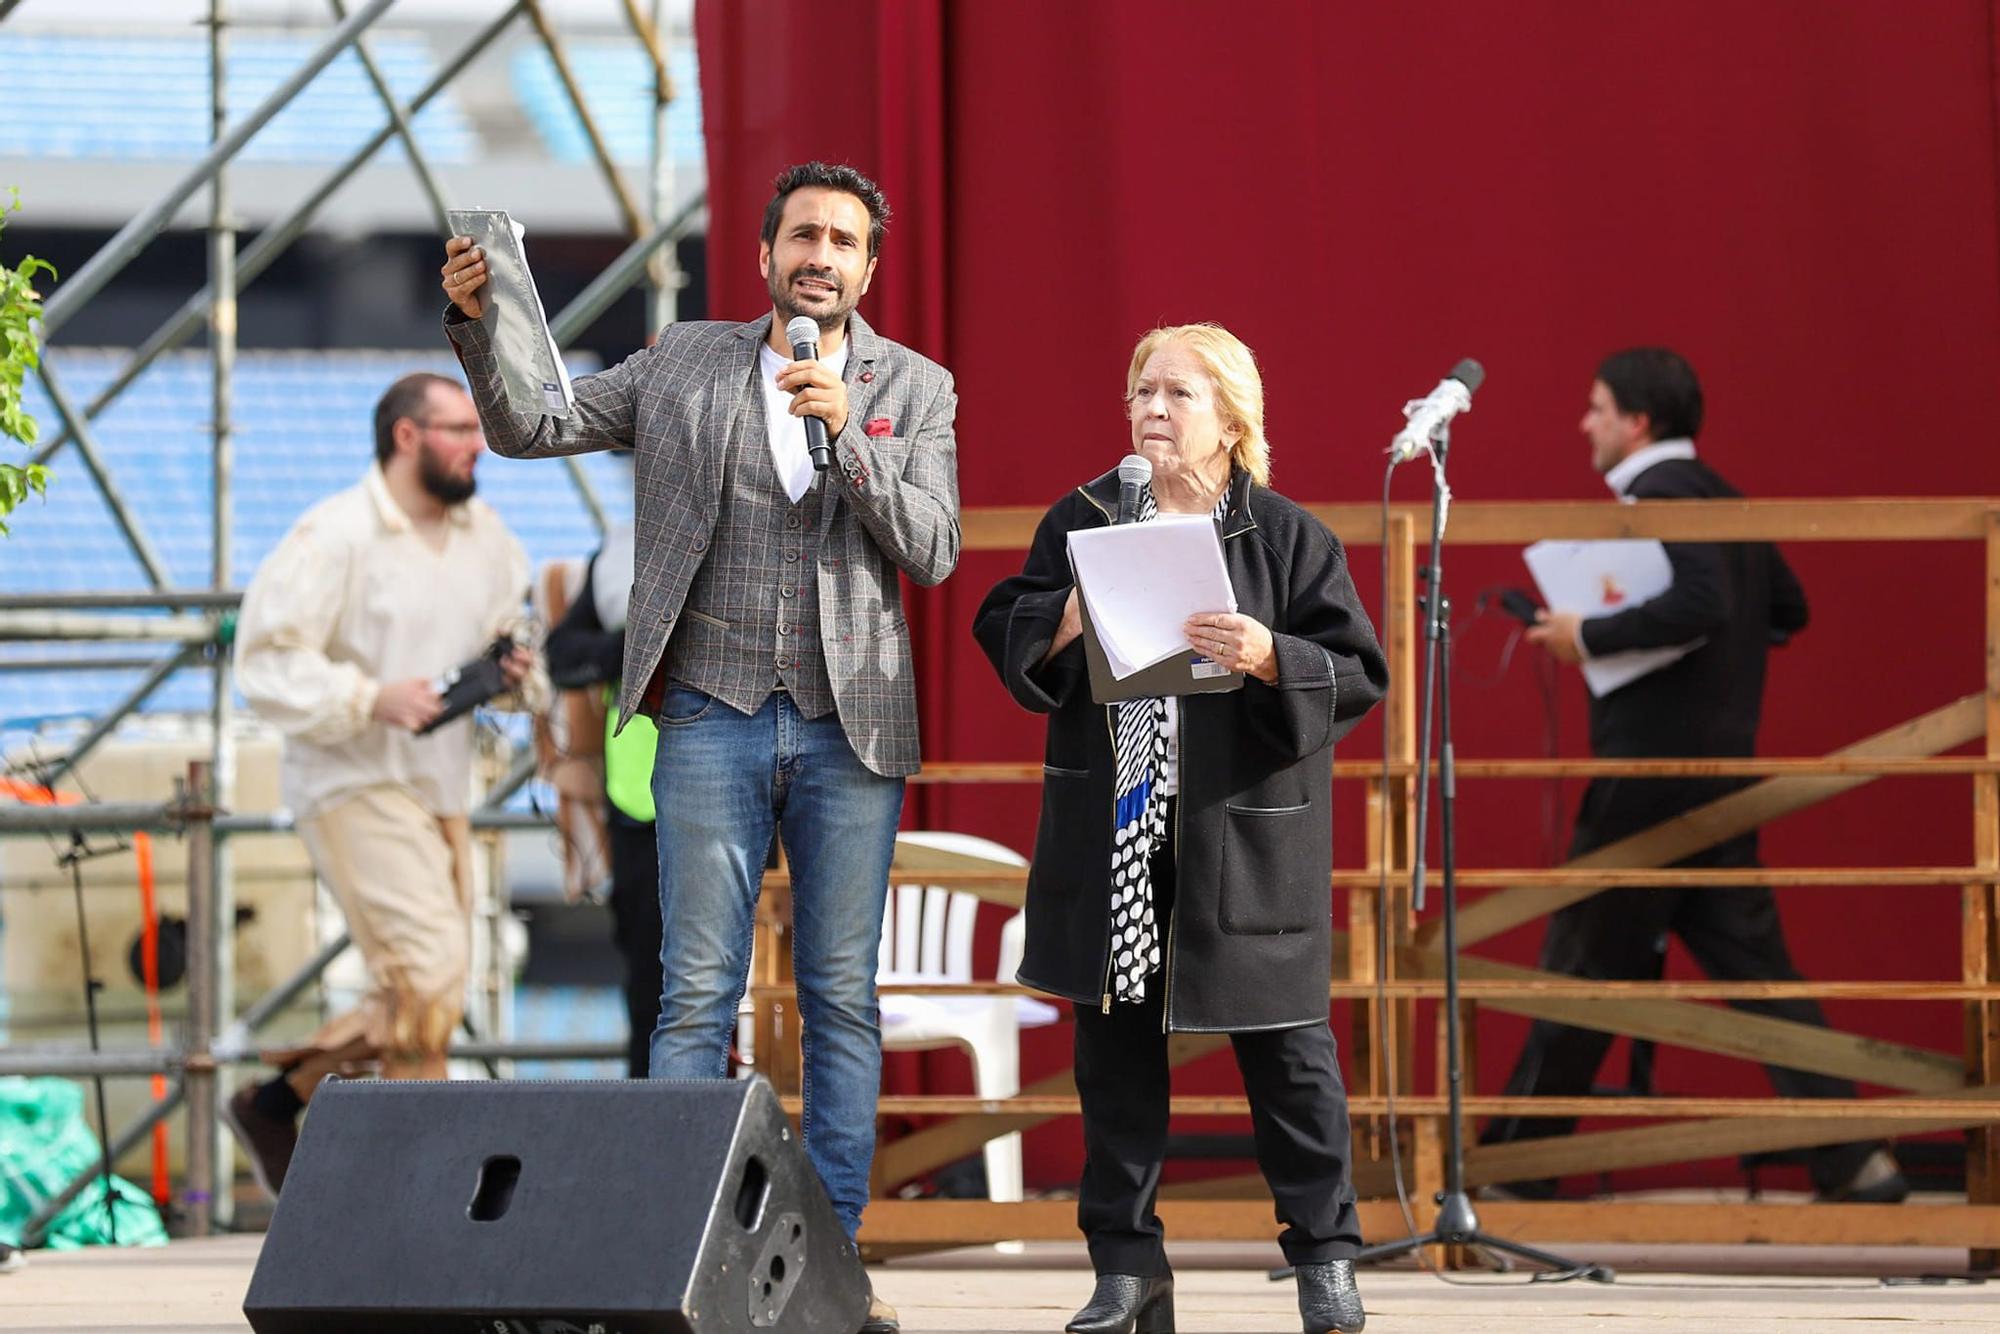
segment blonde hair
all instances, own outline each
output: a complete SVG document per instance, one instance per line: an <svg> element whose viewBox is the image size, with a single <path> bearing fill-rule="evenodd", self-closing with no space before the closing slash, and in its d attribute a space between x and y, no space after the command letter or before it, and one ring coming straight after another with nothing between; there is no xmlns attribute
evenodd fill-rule
<svg viewBox="0 0 2000 1334"><path fill-rule="evenodd" d="M1247 472L1259 485L1269 486L1269 443L1265 436L1263 386L1254 355L1244 343L1218 324L1206 322L1155 328L1144 335L1135 348L1128 371L1126 396L1129 403L1147 360L1162 347L1172 343L1184 347L1200 361L1216 386L1218 415L1225 426L1237 425L1242 431L1231 452L1232 463Z"/></svg>

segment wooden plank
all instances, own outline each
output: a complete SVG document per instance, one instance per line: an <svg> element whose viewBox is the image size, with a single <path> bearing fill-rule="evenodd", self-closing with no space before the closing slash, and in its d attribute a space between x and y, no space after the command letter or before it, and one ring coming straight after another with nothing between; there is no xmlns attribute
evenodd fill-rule
<svg viewBox="0 0 2000 1334"><path fill-rule="evenodd" d="M1774 777L1852 775L1897 776L1947 776L1995 772L2000 760L1981 756L1920 755L1916 756L1852 756L1837 754L1820 756L1724 758L1615 758L1457 759L1455 769L1460 779L1545 779L1559 777ZM1336 778L1345 767L1358 775L1379 772L1380 765L1361 761L1343 761L1336 764Z"/></svg>
<svg viewBox="0 0 2000 1334"><path fill-rule="evenodd" d="M1742 1119L1680 1122L1467 1148L1466 1181L1474 1185L1574 1174L1587 1174L1793 1148L1959 1129L1991 1119L1978 1105L2000 1094L2000 1086L1986 1086L1939 1099L1944 1104L1962 1099L1972 1105L1965 1112L1926 1119L1853 1117Z"/></svg>
<svg viewBox="0 0 2000 1334"><path fill-rule="evenodd" d="M1412 1118L1411 1128L1414 1132L1408 1193L1413 1231L1419 1234L1429 1231L1435 1223L1439 1210L1440 1198L1446 1187L1444 1123L1440 1117L1433 1115ZM1433 1246L1424 1248L1424 1262L1435 1268L1443 1268L1446 1262L1446 1247Z"/></svg>
<svg viewBox="0 0 2000 1334"><path fill-rule="evenodd" d="M1758 982L1599 980L1538 973L1525 979L1470 979L1460 981L1461 996L1469 1000L1510 996L1551 996L1571 998L1624 997L1726 1000L1798 998L1831 998L1899 1001L2000 1001L2000 980L1977 983L1962 982L1817 980ZM923 982L879 984L878 993L962 996L1046 995L1019 982ZM1372 999L1378 987L1392 996L1440 998L1445 989L1442 979L1406 977L1375 982L1335 981L1329 988L1330 999ZM789 992L790 984L752 984L751 994Z"/></svg>
<svg viewBox="0 0 2000 1334"><path fill-rule="evenodd" d="M978 1151L989 1139L1016 1130L1025 1131L1055 1118L1053 1113L996 1116L961 1116L884 1143L877 1152L875 1175L879 1190L893 1187ZM1227 1035L1177 1034L1168 1038L1169 1068L1177 1068L1228 1045ZM1073 1070L1065 1069L1023 1088L1022 1096L1075 1096Z"/></svg>
<svg viewBox="0 0 2000 1334"><path fill-rule="evenodd" d="M1985 601L1985 754L2000 758L2000 517L1989 513L1986 524ZM2000 977L2000 892L1989 879L1967 885L1963 892L1965 903L1962 945L1966 981L1991 982ZM2000 1077L2000 1004L1985 1000L1967 1007L1967 1045L1968 1082L1987 1082ZM1968 1198L1974 1205L2000 1202L2000 1132L1988 1125L1968 1134L1966 1175ZM1984 774L1974 780L1974 861L1985 869L2000 866L2000 779ZM2000 1264L2000 1249L1973 1249L1968 1260L1974 1268L1992 1268Z"/></svg>
<svg viewBox="0 0 2000 1334"><path fill-rule="evenodd" d="M1778 818L1866 784L1866 776L1838 777L1769 779L1563 864L1568 869L1587 867L1663 867ZM1986 698L1977 693L1841 749L1836 755L1926 755L1953 748L1984 734L1986 723ZM1492 893L1458 912L1458 935L1464 948L1589 896L1593 891L1585 886L1553 889L1519 888ZM1431 944L1441 932L1442 922L1432 921L1417 933L1419 944Z"/></svg>
<svg viewBox="0 0 2000 1334"><path fill-rule="evenodd" d="M1962 541L1983 538L1985 517L2000 498L1950 497L1943 498L1753 499L1619 503L1602 501L1454 502L1446 542L1456 546L1524 544L1545 538L1563 540L1649 538L1670 541ZM1378 503L1306 505L1351 547L1373 543L1382 531ZM1428 503L1405 503L1391 506L1392 519L1408 515L1428 532Z"/></svg>
<svg viewBox="0 0 2000 1334"><path fill-rule="evenodd" d="M1859 1035L1686 1001L1633 998L1570 999L1558 996L1487 997L1483 1003L1492 1009L1818 1073L1836 1075L1895 1088L1940 1092L1963 1087L1964 1066L1956 1057ZM1461 958L1461 974L1471 978L1535 979L1550 976L1536 970L1479 958ZM1414 951L1411 970L1441 971L1442 962L1434 953Z"/></svg>
<svg viewBox="0 0 2000 1334"><path fill-rule="evenodd" d="M1492 1202L1479 1205L1482 1225L1495 1234L1526 1241L1582 1241L1609 1244L1731 1244L1972 1247L2000 1245L2000 1206L1723 1203L1561 1202ZM1011 1240L1075 1241L1078 1237L1074 1201L878 1200L869 1205L859 1237L863 1246L968 1246ZM1172 1241L1271 1241L1278 1232L1268 1197L1227 1200L1161 1198L1157 1209ZM1406 1222L1393 1199L1359 1204L1362 1235L1378 1242L1407 1235Z"/></svg>
<svg viewBox="0 0 2000 1334"><path fill-rule="evenodd" d="M1924 498L1784 499L1638 502L1630 505L1575 501L1503 502L1460 501L1453 504L1446 541L1455 545L1521 545L1537 540L1645 537L1680 541L1925 541L1976 540L1984 535L1984 518L2000 499L1973 497ZM1038 507L971 507L961 513L961 531L964 550L1022 551L1028 547L1044 511ZM1378 544L1382 534L1380 506L1371 503L1306 505L1351 547ZM1402 503L1391 506L1391 519L1415 522L1427 532L1429 504Z"/></svg>
<svg viewBox="0 0 2000 1334"><path fill-rule="evenodd" d="M1665 889L1688 888L1721 888L1752 885L1807 887L1956 887L1971 883L1989 883L2000 874L2000 869L1972 866L1892 867L1590 868L1567 866L1554 869L1461 869L1456 872L1459 887L1547 887L1553 890L1583 890L1582 898L1600 889L1621 888ZM1358 869L1333 873L1333 888L1373 887L1380 872Z"/></svg>
<svg viewBox="0 0 2000 1334"><path fill-rule="evenodd" d="M1968 1246L1993 1243L2000 1235L2000 1207L1970 1208L1960 1204L1684 1204L1629 1202L1551 1202L1530 1204L1498 1201L1479 1205L1482 1226L1498 1235L1529 1241L1580 1240L1602 1243L1690 1243L1874 1246Z"/></svg>
<svg viewBox="0 0 2000 1334"><path fill-rule="evenodd" d="M2000 868L1950 867L1876 867L1614 868L1461 869L1457 873L1460 888L1529 888L1563 892L1623 888L1668 889L1764 885L1806 887L1956 887L2000 879ZM1028 868L998 863L930 867L898 861L891 866L893 883L925 883L973 894L982 900L1016 908L1023 902ZM1379 869L1336 870L1329 881L1332 889L1378 890L1381 878ZM1389 877L1390 890L1407 892L1411 880L1407 869L1399 869ZM789 889L789 874L770 870L765 884Z"/></svg>
<svg viewBox="0 0 2000 1334"><path fill-rule="evenodd" d="M1171 1183L1160 1188L1159 1198L1181 1200L1218 1199L1226 1200L1257 1199L1270 1200L1268 1189L1260 1171ZM1387 1158L1357 1161L1352 1165L1352 1179L1358 1197L1363 1199L1393 1196L1395 1191L1393 1167ZM1399 1142L1407 1161L1413 1146L1413 1136L1406 1125L1399 1132ZM1405 1166L1405 1189L1414 1176L1413 1169Z"/></svg>
<svg viewBox="0 0 2000 1334"><path fill-rule="evenodd" d="M1375 1002L1380 957L1380 900L1376 890L1354 888L1347 893L1347 929L1345 950L1335 949L1333 974L1347 985L1365 988L1357 993L1366 1000L1351 1011L1345 1055L1351 1090L1365 1095L1376 1092L1381 1088L1380 1049L1377 1032L1381 1020ZM1381 861L1382 841L1390 816L1390 794L1379 779L1369 781L1364 835L1370 861ZM1376 1151L1371 1132L1357 1125L1355 1135L1366 1140L1361 1152L1371 1154Z"/></svg>
<svg viewBox="0 0 2000 1334"><path fill-rule="evenodd" d="M1985 773L2000 770L2000 759L1971 756L1840 758L1825 756L1652 759L1546 758L1524 759L1457 759L1456 768L1459 779L1546 779L1560 777L1630 776L1766 777L1847 774L1930 776ZM1044 773L1039 762L929 761L909 782L937 784L1039 784ZM1378 760L1336 760L1334 781L1379 779L1383 768ZM1410 762L1391 762L1390 777L1407 779L1415 770Z"/></svg>
<svg viewBox="0 0 2000 1334"><path fill-rule="evenodd" d="M782 1095L797 1095L803 1086L802 1033L794 990L791 950L791 899L788 879L774 885L777 873L768 874L754 916L751 973L753 1067Z"/></svg>
<svg viewBox="0 0 2000 1334"><path fill-rule="evenodd" d="M1571 1116L1622 1119L1693 1118L1816 1120L1820 1119L1921 1121L1941 1115L1978 1115L2000 1121L2000 1098L1983 1100L1929 1096L1881 1096L1846 1099L1750 1097L1475 1095L1462 1099L1467 1116ZM1000 1098L950 1094L892 1095L879 1098L878 1113L885 1116L954 1116L969 1120L1018 1121L1022 1116L1058 1117L1079 1115L1077 1095L1069 1094L1023 1094ZM1177 1095L1169 1100L1173 1116L1248 1116L1250 1104L1243 1094ZM1394 1099L1398 1117L1427 1118L1443 1116L1449 1105L1444 1095L1402 1095ZM1387 1097L1349 1097L1350 1113L1372 1115L1388 1113ZM788 1112L798 1113L802 1102L795 1094L782 1100Z"/></svg>
<svg viewBox="0 0 2000 1334"><path fill-rule="evenodd" d="M1408 511L1390 518L1383 556L1387 578L1387 605L1382 609L1391 679L1384 724L1387 756L1409 766L1409 775L1393 782L1387 865L1393 870L1410 871L1420 853L1416 820L1421 680L1418 664L1423 642L1419 629L1423 613L1418 601L1418 562L1429 531L1428 519ZM1381 1057L1377 1064L1379 1079L1397 1089L1413 1088L1417 1005L1413 999L1366 1007L1374 1024ZM1392 883L1377 907L1385 925L1389 954L1378 963L1382 976L1396 977L1404 948L1414 941L1417 924L1412 885Z"/></svg>

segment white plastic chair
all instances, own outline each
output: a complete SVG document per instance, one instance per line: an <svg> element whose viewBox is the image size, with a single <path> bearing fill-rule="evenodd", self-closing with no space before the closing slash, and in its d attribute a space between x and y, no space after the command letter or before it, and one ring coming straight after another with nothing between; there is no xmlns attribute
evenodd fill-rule
<svg viewBox="0 0 2000 1334"><path fill-rule="evenodd" d="M970 1055L977 1097L1003 1099L1019 1092L1019 1030L1049 1024L1060 1016L1055 1007L1027 996L931 996L899 992L879 998L884 1050L924 1050L959 1045ZM892 885L885 912L877 983L972 982L973 933L980 900L972 893L910 883ZM939 851L1012 869L1028 865L1018 853L991 840L954 832L916 831L899 834L898 844ZM983 1151L991 1200L1016 1202L1024 1198L1021 1135L1015 1131L988 1141ZM995 981L1013 982L1024 949L1024 916L1017 911L1003 926Z"/></svg>

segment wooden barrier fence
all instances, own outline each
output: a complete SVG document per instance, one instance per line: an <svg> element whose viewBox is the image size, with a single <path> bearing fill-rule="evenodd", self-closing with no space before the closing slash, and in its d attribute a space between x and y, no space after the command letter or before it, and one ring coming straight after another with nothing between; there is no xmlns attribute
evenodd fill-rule
<svg viewBox="0 0 2000 1334"><path fill-rule="evenodd" d="M1460 780L1514 780L1611 775L1755 777L1755 784L1556 868L1461 868L1460 887L1491 889L1460 908L1463 1031L1472 1043L1478 1007L1867 1082L1899 1093L1848 1100L1637 1097L1506 1098L1467 1093L1467 1115L1577 1115L1657 1124L1467 1149L1467 1184L1589 1173L1928 1131L1967 1132L1965 1205L1486 1203L1479 1209L1488 1230L1524 1240L1957 1246L1980 1268L2000 1260L2000 637L2000 498L1454 504L1449 544L1520 546L1541 539L1649 538L1686 541L1980 542L1984 548L1985 661L1965 666L1970 694L1821 756L1717 760L1458 759ZM1346 932L1336 932L1332 998L1357 1001L1344 1051L1365 1234L1377 1240L1405 1234L1382 1129L1393 1094L1415 1226L1428 1227L1443 1180L1443 1098L1413 1094L1419 1000L1441 996L1440 919L1419 920L1411 907L1419 670L1417 560L1429 533L1428 506L1374 506L1309 506L1351 547L1382 545L1390 584L1386 641L1394 687L1384 707L1389 760L1336 763L1335 801L1359 785L1366 802L1368 863L1335 872L1329 889L1346 894ZM1498 934L1611 886L1718 887L1742 884L1959 888L1962 966L1956 979L1774 982L1602 982L1564 978L1463 953ZM882 1114L940 1118L881 1147L862 1243L877 1255L1004 1239L1074 1239L1073 1203L895 1200L892 1188L976 1151L989 1138L1077 1113L1072 1073L1064 1069L1003 1100L940 1096L883 1098ZM1967 866L1662 869L1707 847L1881 778L1963 776L1973 787L1973 860ZM1707 1001L1798 996L1962 1005L1965 1049L1953 1054L1721 1008ZM759 1066L788 1097L798 1093L797 1035L789 963L789 885L782 869L770 877L760 909L752 991ZM1267 1239L1275 1233L1262 1178L1250 1173L1166 1188L1160 1210L1178 1239ZM961 888L1000 905L1021 904L1026 872L899 844L895 880ZM967 550L1025 550L1041 512L995 507L963 514ZM1040 764L949 762L926 765L917 783L1039 783ZM1243 1098L1175 1097L1175 1115L1243 1115ZM1226 1045L1223 1035L1176 1035L1169 1058L1181 1065ZM934 994L1005 995L1022 989L993 983L901 988ZM1978 742L1980 756L1943 754ZM1441 1020L1431 1044L1443 1063Z"/></svg>

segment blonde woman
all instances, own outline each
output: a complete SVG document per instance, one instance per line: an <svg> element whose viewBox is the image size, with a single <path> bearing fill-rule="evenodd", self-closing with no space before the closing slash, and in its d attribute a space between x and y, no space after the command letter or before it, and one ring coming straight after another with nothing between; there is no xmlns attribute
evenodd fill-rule
<svg viewBox="0 0 2000 1334"><path fill-rule="evenodd" d="M1275 1197L1285 1258L1296 1267L1307 1334L1361 1331L1365 1320L1351 1265L1359 1246L1344 1092L1329 1024L1332 747L1386 692L1387 664L1351 582L1340 542L1303 508L1270 489L1261 379L1250 350L1220 326L1201 324L1152 330L1136 346L1125 385L1130 447L1154 468L1141 513L1207 514L1216 522L1239 610L1193 616L1185 627L1191 647L1247 678L1239 691L1097 705L1091 699L1067 545L1069 532L1110 523L1119 503L1116 468L1068 493L1045 514L1022 572L996 586L979 611L974 632L1016 700L1048 718L1042 808L1027 894L1027 940L1020 981L1073 1002L1086 1157L1078 1214L1098 1279L1094 1295L1066 1327L1075 1334L1147 1334L1174 1329L1171 1273L1154 1204L1168 1129L1168 1032L1228 1032L1250 1097L1259 1163Z"/></svg>

